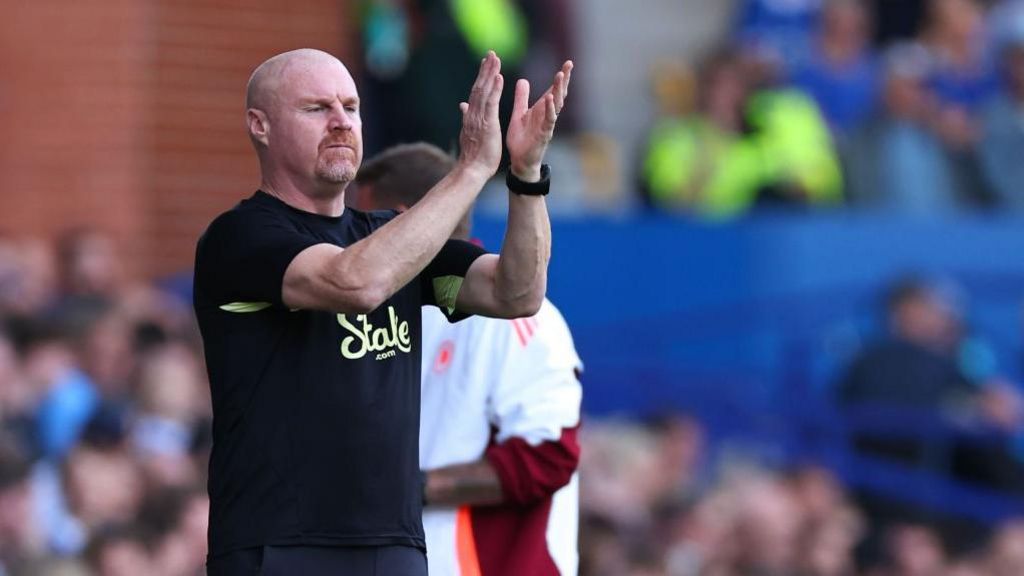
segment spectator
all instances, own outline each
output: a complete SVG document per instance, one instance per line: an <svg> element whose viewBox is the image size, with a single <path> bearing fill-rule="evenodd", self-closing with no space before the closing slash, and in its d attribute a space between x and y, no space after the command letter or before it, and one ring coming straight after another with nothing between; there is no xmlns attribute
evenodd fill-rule
<svg viewBox="0 0 1024 576"><path fill-rule="evenodd" d="M31 463L14 440L6 436L0 436L0 573L36 558L45 552L42 533L35 521L32 511L31 480Z"/></svg>
<svg viewBox="0 0 1024 576"><path fill-rule="evenodd" d="M35 416L34 412L37 401L37 395L25 376L14 338L14 322L0 323L0 435L9 434L27 452L32 452L37 448Z"/></svg>
<svg viewBox="0 0 1024 576"><path fill-rule="evenodd" d="M771 478L743 480L737 487L736 522L734 535L737 539L737 557L736 564L742 574L784 575L792 573L796 564L799 551L797 547L802 519L798 504L791 493L783 485Z"/></svg>
<svg viewBox="0 0 1024 576"><path fill-rule="evenodd" d="M1008 25L1008 31L999 53L1001 57L1006 89L985 107L982 113L982 138L980 146L980 159L985 178L1000 205L1018 212L1024 210L1024 189L1020 186L1024 179L1024 163L1020 162L1024 154L1024 123L1022 115L1024 108L1024 10L1016 15L1013 28Z"/></svg>
<svg viewBox="0 0 1024 576"><path fill-rule="evenodd" d="M767 0L744 0L738 9L737 38L741 45L779 63L795 64L812 52L813 32L820 16L823 0L793 0L789 1Z"/></svg>
<svg viewBox="0 0 1024 576"><path fill-rule="evenodd" d="M47 244L37 239L25 239L7 238L0 236L0 315L8 314L27 315L39 313L52 304L56 296L57 285L54 255Z"/></svg>
<svg viewBox="0 0 1024 576"><path fill-rule="evenodd" d="M141 574L170 575L159 570L148 550L148 544L140 527L126 524L104 527L96 534L85 554L96 576L137 576Z"/></svg>
<svg viewBox="0 0 1024 576"><path fill-rule="evenodd" d="M992 576L1010 576L1024 574L1024 521L1018 520L1006 524L999 529L993 537L989 545L987 567Z"/></svg>
<svg viewBox="0 0 1024 576"><path fill-rule="evenodd" d="M9 314L17 310L18 304L22 289L21 271L19 266L17 246L13 239L0 234L0 313Z"/></svg>
<svg viewBox="0 0 1024 576"><path fill-rule="evenodd" d="M752 89L744 110L744 117L749 139L759 160L762 180L757 196L757 203L762 206L782 205L791 207L828 206L841 200L842 176L833 139L817 105L808 97L797 90L781 86L779 69L769 61L748 57L742 58L742 73Z"/></svg>
<svg viewBox="0 0 1024 576"><path fill-rule="evenodd" d="M767 62L749 58L731 50L723 50L710 58L703 67L697 113L678 113L686 107L661 106L666 113L650 133L642 170L643 188L650 204L666 210L686 212L710 218L725 218L742 214L757 204L824 205L839 200L841 177L830 134L814 103L799 91L776 87L776 70Z"/></svg>
<svg viewBox="0 0 1024 576"><path fill-rule="evenodd" d="M797 562L798 573L804 576L850 576L855 573L854 550L863 535L863 520L859 512L850 506L839 510L834 514L817 521L806 523L802 530L799 548L802 552Z"/></svg>
<svg viewBox="0 0 1024 576"><path fill-rule="evenodd" d="M54 462L59 462L71 451L100 404L99 393L93 382L78 366L74 351L68 340L52 322L37 320L30 320L20 324L21 356L25 374L33 390L34 430L32 439L35 450L43 457Z"/></svg>
<svg viewBox="0 0 1024 576"><path fill-rule="evenodd" d="M660 503L682 502L694 494L699 489L701 463L704 455L705 431L699 422L691 417L677 414L663 415L650 424L658 443L657 452L661 464L657 479L660 483L659 494L655 500Z"/></svg>
<svg viewBox="0 0 1024 576"><path fill-rule="evenodd" d="M921 38L922 45L929 51L932 63L927 85L936 95L943 110L948 114L966 115L968 121L976 110L993 95L997 87L995 74L987 58L982 7L977 0L929 0L926 23ZM969 126L956 130L969 132Z"/></svg>
<svg viewBox="0 0 1024 576"><path fill-rule="evenodd" d="M796 562L799 574L807 576L849 576L854 572L853 551L864 535L864 520L859 512L848 500L837 478L829 470L816 466L807 466L799 469L789 478L788 486L800 510L801 524L798 548L801 552Z"/></svg>
<svg viewBox="0 0 1024 576"><path fill-rule="evenodd" d="M938 535L928 528L920 525L901 525L893 528L887 537L888 573L892 576L931 576L942 572L946 562L946 554Z"/></svg>
<svg viewBox="0 0 1024 576"><path fill-rule="evenodd" d="M123 287L124 271L113 240L107 235L97 230L89 228L82 228L68 231L60 238L58 247L61 288L63 294L68 297L111 298Z"/></svg>
<svg viewBox="0 0 1024 576"><path fill-rule="evenodd" d="M811 51L806 64L796 69L791 76L791 82L814 98L834 133L840 136L847 134L857 125L867 120L874 111L878 101L879 83L878 63L868 43L871 26L870 14L860 0L828 0L825 4L816 49Z"/></svg>
<svg viewBox="0 0 1024 576"><path fill-rule="evenodd" d="M1019 29L1021 20L1024 16L1024 0L988 0L991 7L986 16L986 33L989 51L997 60L1002 45L1016 34Z"/></svg>
<svg viewBox="0 0 1024 576"><path fill-rule="evenodd" d="M151 490L139 516L139 520L152 535L152 557L155 564L166 576L202 574L205 562L207 521L209 509L209 500L204 489L196 485L175 488Z"/></svg>
<svg viewBox="0 0 1024 576"><path fill-rule="evenodd" d="M625 573L629 570L630 558L630 552L625 536L617 525L602 516L584 513L581 518L580 539L581 546L580 559L580 574L586 576L614 576Z"/></svg>
<svg viewBox="0 0 1024 576"><path fill-rule="evenodd" d="M131 523L135 520L143 501L145 488L139 467L127 449L120 432L110 429L101 431L95 423L90 431L95 439L80 445L70 454L65 465L65 487L69 511L76 520L86 537L90 538L112 525Z"/></svg>
<svg viewBox="0 0 1024 576"><path fill-rule="evenodd" d="M887 319L890 337L867 348L854 362L839 390L842 402L847 405L862 403L883 403L934 410L961 410L988 381L973 382L959 363L964 334L962 300L959 290L952 284L910 278L897 283L891 291L887 303Z"/></svg>
<svg viewBox="0 0 1024 576"><path fill-rule="evenodd" d="M198 481L199 471L191 458L190 450L193 444L195 427L204 413L208 401L200 366L194 353L179 343L169 343L151 351L141 360L138 383L138 407L131 424L131 440L138 459L148 480L157 486L178 486L189 485Z"/></svg>
<svg viewBox="0 0 1024 576"><path fill-rule="evenodd" d="M756 151L742 134L748 89L738 55L731 51L720 51L703 64L697 84L700 88L695 112L688 106L685 73L677 73L671 78L659 77L659 93L667 96L660 105L664 115L655 125L648 139L642 172L643 187L647 202L663 210L685 212L711 217L727 217L742 213L753 203L762 179ZM682 86L672 89L663 88L666 83Z"/></svg>
<svg viewBox="0 0 1024 576"><path fill-rule="evenodd" d="M942 143L930 129L935 107L934 99L924 84L928 69L928 55L918 46L909 44L895 47L887 53L882 109L880 115L853 135L845 151L845 160L849 182L848 194L853 204L864 207L885 209L893 212L920 216L952 213L960 203L957 181Z"/></svg>
<svg viewBox="0 0 1024 576"><path fill-rule="evenodd" d="M961 300L954 288L939 283L910 279L898 283L891 291L886 307L890 336L869 346L853 361L838 389L840 408L853 419L852 445L858 453L906 467L954 477L962 481L1002 490L1013 489L1020 481L1020 472L1006 447L999 443L980 444L928 432L940 429L956 430L963 426L987 427L1012 432L1019 429L1021 419L1019 394L1011 388L988 381L972 381L959 364L961 347L964 340L963 310ZM859 502L878 528L897 522L932 520L944 535L958 535L965 526L936 517L937 510L911 505L902 508L864 493ZM917 435L908 428L884 434L856 428L858 422L872 423L883 417L891 421L909 421L914 417L924 429ZM1004 406L1010 413L1000 413Z"/></svg>

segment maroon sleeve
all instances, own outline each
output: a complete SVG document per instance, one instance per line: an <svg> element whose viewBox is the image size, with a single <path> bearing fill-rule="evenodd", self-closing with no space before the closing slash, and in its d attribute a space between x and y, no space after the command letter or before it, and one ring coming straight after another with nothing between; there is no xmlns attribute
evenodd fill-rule
<svg viewBox="0 0 1024 576"><path fill-rule="evenodd" d="M578 465L580 450L577 438L578 426L568 429L563 429L561 436L557 441L546 441L534 447L521 438L512 438L500 444L491 444L485 452L485 457L496 470L506 502L524 505L534 503L550 496L569 482Z"/></svg>

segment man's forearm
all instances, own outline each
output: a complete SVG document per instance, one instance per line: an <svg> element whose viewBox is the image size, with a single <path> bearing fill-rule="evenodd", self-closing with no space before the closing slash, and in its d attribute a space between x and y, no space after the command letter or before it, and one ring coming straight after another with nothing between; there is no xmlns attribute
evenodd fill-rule
<svg viewBox="0 0 1024 576"><path fill-rule="evenodd" d="M498 475L492 465L484 459L473 462L448 466L426 472L426 484L424 488L424 496L427 504L433 506L490 505L500 503L503 499L502 489Z"/></svg>
<svg viewBox="0 0 1024 576"><path fill-rule="evenodd" d="M534 308L539 306L546 291L547 268L550 255L551 232L546 203L543 196L529 196L510 193L508 221L505 237L498 263L495 281L496 296L500 301L512 304L524 302L532 303Z"/></svg>

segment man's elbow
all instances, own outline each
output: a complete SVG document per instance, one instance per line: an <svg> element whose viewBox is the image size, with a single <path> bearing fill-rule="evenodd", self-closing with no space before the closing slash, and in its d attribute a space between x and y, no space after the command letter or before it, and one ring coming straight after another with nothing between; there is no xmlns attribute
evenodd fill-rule
<svg viewBox="0 0 1024 576"><path fill-rule="evenodd" d="M380 307L391 296L385 283L371 278L365 278L357 284L332 278L329 283L333 304L332 308L339 312L358 314L367 314ZM337 276L347 279L343 274Z"/></svg>
<svg viewBox="0 0 1024 576"><path fill-rule="evenodd" d="M494 312L493 317L507 319L515 319L529 317L533 316L537 314L543 301L543 296L538 299L524 297L512 300L501 300L497 308Z"/></svg>
<svg viewBox="0 0 1024 576"><path fill-rule="evenodd" d="M365 314L375 310L385 303L391 294L384 282L379 282L372 279L366 279L368 281L345 292L348 306L353 313Z"/></svg>
<svg viewBox="0 0 1024 576"><path fill-rule="evenodd" d="M511 319L535 316L539 311L543 303L545 296L545 290L543 284L533 288L526 292L515 297L499 299L501 309L503 317Z"/></svg>
<svg viewBox="0 0 1024 576"><path fill-rule="evenodd" d="M382 291L371 288L365 288L348 294L343 305L349 313L362 314L367 314L377 309L385 302L387 298Z"/></svg>
<svg viewBox="0 0 1024 576"><path fill-rule="evenodd" d="M530 317L536 315L540 309L544 300L544 291L536 291L523 301L521 308L518 312L520 317Z"/></svg>

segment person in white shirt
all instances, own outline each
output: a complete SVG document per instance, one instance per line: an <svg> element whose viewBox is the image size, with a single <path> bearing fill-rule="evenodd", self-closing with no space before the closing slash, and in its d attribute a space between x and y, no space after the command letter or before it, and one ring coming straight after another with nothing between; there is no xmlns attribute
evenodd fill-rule
<svg viewBox="0 0 1024 576"><path fill-rule="evenodd" d="M451 325L438 310L423 308L423 352L420 440L420 465L424 472L424 518L430 574L435 575L485 576L508 575L568 575L577 573L578 489L576 471L579 455L577 439L582 391L579 380L582 364L565 321L553 304L545 300L536 316L511 320L472 317ZM360 209L408 209L451 169L452 159L437 147L422 143L396 146L365 162L357 177L358 193L353 202ZM470 221L467 213L452 238L469 239Z"/></svg>

